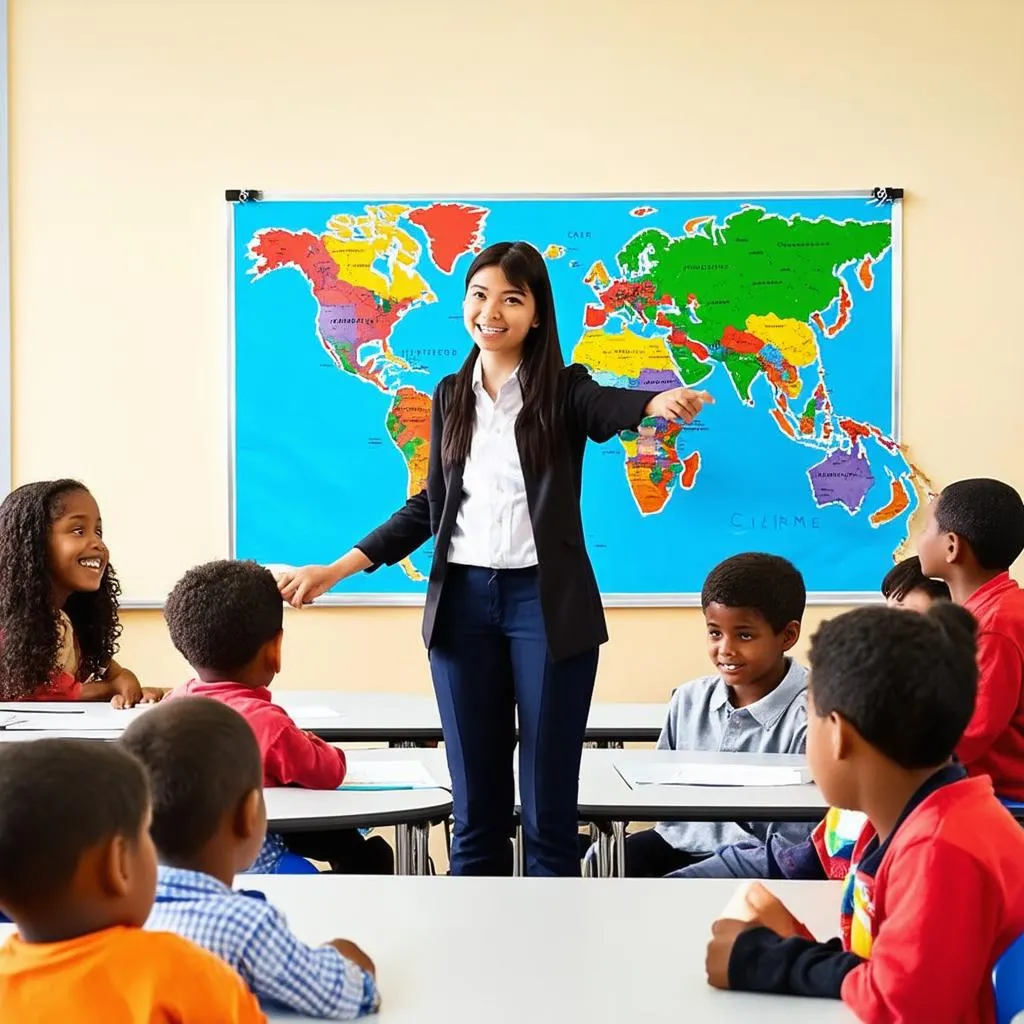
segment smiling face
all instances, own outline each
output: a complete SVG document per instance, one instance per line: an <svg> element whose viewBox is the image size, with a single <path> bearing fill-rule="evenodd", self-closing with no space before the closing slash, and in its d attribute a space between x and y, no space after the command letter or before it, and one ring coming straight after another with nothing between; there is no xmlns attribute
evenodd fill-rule
<svg viewBox="0 0 1024 1024"><path fill-rule="evenodd" d="M534 296L526 287L518 287L512 284L497 264L480 269L470 280L464 301L464 324L473 341L481 351L521 355L529 330L539 324Z"/></svg>
<svg viewBox="0 0 1024 1024"><path fill-rule="evenodd" d="M723 680L730 688L771 689L781 681L787 669L785 654L796 642L799 636L799 624L794 622L788 624L777 634L761 613L754 609L733 607L713 602L705 608L707 644L709 656Z"/></svg>
<svg viewBox="0 0 1024 1024"><path fill-rule="evenodd" d="M95 592L100 588L109 559L109 552L102 538L102 522L96 501L87 490L75 490L61 496L58 514L51 524L47 545L48 565L58 606L62 606L69 595L75 592Z"/></svg>

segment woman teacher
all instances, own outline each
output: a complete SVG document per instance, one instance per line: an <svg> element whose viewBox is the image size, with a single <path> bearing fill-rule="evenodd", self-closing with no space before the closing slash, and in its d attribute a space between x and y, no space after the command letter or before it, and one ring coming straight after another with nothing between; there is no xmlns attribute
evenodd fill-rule
<svg viewBox="0 0 1024 1024"><path fill-rule="evenodd" d="M581 365L564 366L545 261L533 246L518 242L492 245L477 256L467 273L463 315L474 345L459 372L441 380L433 395L427 487L331 566L306 566L279 576L283 598L298 608L356 572L398 563L432 536L436 538L422 625L451 773L455 824L451 856L452 875L509 875L512 870L511 836L514 807L513 756L518 708L520 786L527 875L579 875L577 808L579 764L598 661L598 647L608 639L600 595L583 540L580 507L582 466L586 438L603 441L651 416L690 422L712 396L682 388L657 393L598 386Z"/></svg>

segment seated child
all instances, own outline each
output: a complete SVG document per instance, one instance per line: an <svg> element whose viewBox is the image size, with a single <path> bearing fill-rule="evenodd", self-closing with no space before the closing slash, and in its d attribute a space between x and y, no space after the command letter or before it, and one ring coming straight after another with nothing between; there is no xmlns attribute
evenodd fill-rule
<svg viewBox="0 0 1024 1024"><path fill-rule="evenodd" d="M1024 801L1024 592L1009 575L1008 569L1024 549L1024 503L1013 487L992 479L967 479L948 485L930 507L928 523L917 544L923 573L947 581L954 601L964 606L978 622L978 696L974 713L955 750L970 775L990 775L996 792L1005 799Z"/></svg>
<svg viewBox="0 0 1024 1024"><path fill-rule="evenodd" d="M239 977L214 956L179 937L141 930L153 903L157 868L155 851L149 834L150 798L144 769L131 755L116 744L90 740L42 739L0 746L0 909L17 924L18 931L0 949L0 1014L3 1020L25 1024L73 1021L77 1024L152 1024L157 1021L215 1021L225 1024L257 1024L267 1019Z"/></svg>
<svg viewBox="0 0 1024 1024"><path fill-rule="evenodd" d="M153 797L151 834L160 860L156 899L147 924L147 929L173 932L202 946L234 968L267 1009L272 1004L314 1017L353 1019L375 1011L379 1003L372 962L355 944L341 939L315 949L304 944L291 933L283 916L259 894L233 891L235 874L249 867L260 850L266 829L260 749L246 720L225 704L202 697L169 701L131 723L120 741L148 769Z"/></svg>
<svg viewBox="0 0 1024 1024"><path fill-rule="evenodd" d="M769 554L745 553L727 559L712 570L702 589L702 605L706 622L708 654L717 672L676 688L656 747L660 749L771 753L803 753L807 723L806 700L806 670L787 655L799 638L806 597L802 574L786 560ZM627 876L662 876L710 856L719 846L744 840L763 852L766 842L777 836L785 845L805 839L811 826L805 824L660 822L652 829L631 834L626 841L625 867Z"/></svg>
<svg viewBox="0 0 1024 1024"><path fill-rule="evenodd" d="M120 588L102 534L102 525L96 501L83 485L70 479L26 484L8 494L0 508L0 700L110 700L118 708L161 699L164 690L141 687L136 676L113 659L121 629L117 616Z"/></svg>
<svg viewBox="0 0 1024 1024"><path fill-rule="evenodd" d="M936 600L951 600L949 588L945 582L927 577L922 573L919 557L915 555L905 558L890 569L883 579L881 586L881 592L888 605L919 612L926 612Z"/></svg>
<svg viewBox="0 0 1024 1024"><path fill-rule="evenodd" d="M860 608L824 623L813 638L810 653L808 759L819 787L831 805L863 811L869 819L858 839L841 911L841 938L820 944L763 886L746 919L716 921L706 963L710 984L723 988L841 998L865 1024L912 1024L954 1020L971 1024L995 1021L991 977L995 961L1024 930L1024 832L997 799L987 776L969 777L951 755L974 709L978 675L975 653L975 622L965 610L945 601L920 616L886 608Z"/></svg>
<svg viewBox="0 0 1024 1024"><path fill-rule="evenodd" d="M809 838L801 843L791 844L774 835L767 844L749 841L721 847L709 859L673 873L672 877L732 878L843 879L847 876L854 843L866 820L860 812L831 808ZM919 559L912 556L894 566L882 580L881 591L889 606L924 612L937 600L949 598L949 591L944 583L926 577L921 573Z"/></svg>
<svg viewBox="0 0 1024 1024"><path fill-rule="evenodd" d="M333 790L342 784L347 766L344 752L298 727L283 707L272 702L269 686L280 670L283 632L283 601L272 573L251 561L220 560L192 568L176 585L166 601L165 614L173 644L189 663L198 678L172 691L169 697L206 696L230 705L246 719L258 742L262 756L264 785ZM355 828L327 831L272 834L253 870L272 872L284 848L305 857L328 862L334 872L382 874L393 873L394 855L383 837L364 838Z"/></svg>

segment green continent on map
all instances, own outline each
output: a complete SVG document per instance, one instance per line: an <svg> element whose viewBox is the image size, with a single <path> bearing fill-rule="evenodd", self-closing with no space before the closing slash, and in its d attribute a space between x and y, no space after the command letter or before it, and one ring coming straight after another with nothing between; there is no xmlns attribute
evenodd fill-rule
<svg viewBox="0 0 1024 1024"><path fill-rule="evenodd" d="M618 300L621 294L635 312L637 296L644 296L644 313L650 317L655 297L667 296L677 309L658 312L659 321L684 329L688 337L706 346L710 358L723 363L741 397L747 397L752 379L752 360L733 358L735 353L755 356L759 371L793 387L796 376L784 352L749 330L748 318L772 314L776 320L803 326L840 298L842 282L836 270L863 261L866 255L876 262L891 244L891 223L783 218L753 206L730 216L708 233L699 229L689 236L674 237L659 229L646 229L633 236L616 256L630 288L615 280L604 289ZM814 358L813 334L801 338L800 356Z"/></svg>

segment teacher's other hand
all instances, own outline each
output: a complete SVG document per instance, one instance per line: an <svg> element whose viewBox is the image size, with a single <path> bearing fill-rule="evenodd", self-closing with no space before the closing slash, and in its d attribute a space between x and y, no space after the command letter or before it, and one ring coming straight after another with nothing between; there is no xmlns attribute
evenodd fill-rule
<svg viewBox="0 0 1024 1024"><path fill-rule="evenodd" d="M643 411L647 417L657 417L669 420L680 420L687 424L693 421L705 405L714 403L714 397L706 391L695 391L685 387L679 387L661 393L652 398Z"/></svg>
<svg viewBox="0 0 1024 1024"><path fill-rule="evenodd" d="M292 606L298 608L310 603L329 590L338 582L340 576L332 566L308 565L280 573L276 577L277 584L284 600Z"/></svg>

